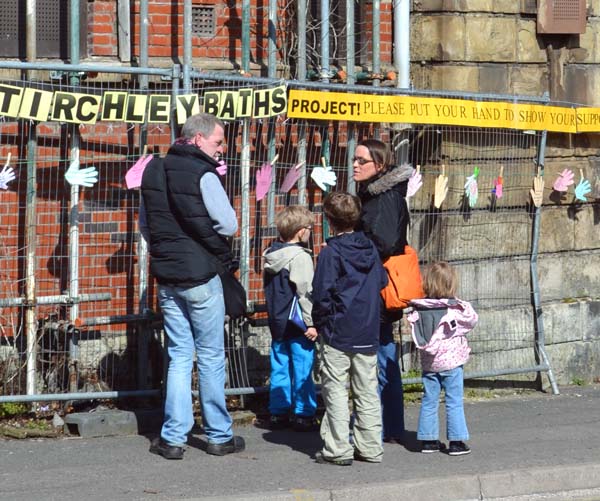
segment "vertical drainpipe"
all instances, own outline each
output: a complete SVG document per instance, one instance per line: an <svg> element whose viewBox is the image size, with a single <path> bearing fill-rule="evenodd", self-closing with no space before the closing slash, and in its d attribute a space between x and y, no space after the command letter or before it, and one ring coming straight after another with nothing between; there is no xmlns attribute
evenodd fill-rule
<svg viewBox="0 0 600 501"><path fill-rule="evenodd" d="M69 225L69 298L78 298L79 292L79 185L71 185L70 190ZM75 65L79 64L80 60L79 31L80 31L79 0L71 0L70 5L70 62ZM72 393L77 391L77 375L78 353L77 339L72 331L69 340L69 389ZM80 134L78 124L73 124L71 129L72 133L71 140L71 161L80 158ZM79 314L79 302L74 302L69 309L69 323L74 326ZM80 84L79 73L71 72L70 82L74 92Z"/></svg>
<svg viewBox="0 0 600 501"><path fill-rule="evenodd" d="M397 72L397 88L406 89L410 89L410 0L394 0L393 18L394 24L393 30L394 34L393 51L394 66ZM394 153L397 164L409 163L409 144L405 144L404 146L400 146ZM411 124L396 124L395 130L400 130L413 128Z"/></svg>
<svg viewBox="0 0 600 501"><path fill-rule="evenodd" d="M269 0L268 21L268 78L275 78L277 75L277 65L276 56L277 52L276 37L277 9L277 0ZM277 178L274 171L267 198L268 209L267 222L269 227L273 226L274 222L275 206L276 178ZM268 131L267 135L268 145L268 162L276 155L275 146L275 119L271 116L268 120Z"/></svg>
<svg viewBox="0 0 600 501"><path fill-rule="evenodd" d="M355 84L356 80L355 65L356 67L355 56L355 13L354 0L346 0L346 44L347 48L346 61L346 71L347 85L351 86ZM347 190L351 193L356 193L356 188L353 178L353 163L351 159L353 158L356 145L356 129L352 121L347 121L348 132L347 149L347 167L348 175Z"/></svg>
<svg viewBox="0 0 600 501"><path fill-rule="evenodd" d="M27 344L26 375L26 387L27 395L36 395L36 372L37 346L36 341L37 329L35 299L36 293L35 287L36 279L36 226L37 192L36 173L37 125L31 120L29 128L29 134L27 150L27 174L26 197L26 247L27 251L26 258L26 293L25 328ZM37 58L36 34L36 0L27 0L26 9L26 45L27 63L35 62Z"/></svg>
<svg viewBox="0 0 600 501"><path fill-rule="evenodd" d="M394 58L394 65L398 74L397 83L397 88L408 89L410 86L410 0L394 0L394 7L393 12L394 26L393 30L394 34L394 46L393 50Z"/></svg>
<svg viewBox="0 0 600 501"><path fill-rule="evenodd" d="M297 5L297 28L298 44L297 67L297 77L298 81L302 82L306 80L307 71L306 62L306 37L307 23L306 19L307 7L307 0L298 0ZM298 125L298 130L297 159L298 163L304 162L301 175L298 181L298 204L302 205L306 205L307 196L306 189L308 168L306 164L307 156L307 127L305 122L300 121Z"/></svg>
<svg viewBox="0 0 600 501"><path fill-rule="evenodd" d="M183 59L183 89L186 94L190 92L191 88L190 73L191 72L192 60L192 0L184 0L184 17L183 22L184 36Z"/></svg>
<svg viewBox="0 0 600 501"><path fill-rule="evenodd" d="M250 181L250 120L247 118L242 118L242 143L240 163L241 171L241 225L240 258L240 276L241 282L245 289L249 290L250 252L250 189L249 185ZM249 72L250 48L250 0L242 0L242 29L241 68L244 73Z"/></svg>
<svg viewBox="0 0 600 501"><path fill-rule="evenodd" d="M380 57L381 45L381 0L373 0L372 21L372 51L373 73L377 75L381 74L381 61ZM380 78L373 78L373 86L379 86L380 82Z"/></svg>
<svg viewBox="0 0 600 501"><path fill-rule="evenodd" d="M321 47L321 81L325 83L329 83L330 73L330 68L329 61L330 55L329 51L330 35L329 31L330 9L329 0L321 0L321 31L320 35ZM329 165L330 161L329 122L326 120L321 129L322 137L322 154L321 156L325 158L325 162ZM323 217L322 230L322 234L323 240L329 237L329 225L327 220Z"/></svg>

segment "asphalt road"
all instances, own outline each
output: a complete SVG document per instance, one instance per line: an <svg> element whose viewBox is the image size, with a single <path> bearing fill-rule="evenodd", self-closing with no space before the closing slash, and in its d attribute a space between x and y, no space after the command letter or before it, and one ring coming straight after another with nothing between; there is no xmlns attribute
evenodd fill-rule
<svg viewBox="0 0 600 501"><path fill-rule="evenodd" d="M561 388L561 396L542 393L466 402L466 413L471 435L472 454L458 457L420 453L415 434L419 405L410 405L406 410L407 445L386 444L383 464L356 463L349 467L316 464L312 458L321 445L318 433L275 432L252 426L236 427L236 433L245 437L247 446L245 452L223 457L208 456L203 450L205 444L203 435L191 436L183 461L169 461L148 452L150 436L21 440L0 439L0 500L128 500L203 499L211 496L226 499L292 499L296 500L373 499L449 500L454 499L600 499L600 386Z"/></svg>

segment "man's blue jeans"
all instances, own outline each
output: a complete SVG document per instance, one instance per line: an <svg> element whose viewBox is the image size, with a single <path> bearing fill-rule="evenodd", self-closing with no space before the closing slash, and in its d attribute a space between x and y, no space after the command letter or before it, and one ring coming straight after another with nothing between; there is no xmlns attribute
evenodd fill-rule
<svg viewBox="0 0 600 501"><path fill-rule="evenodd" d="M380 346L377 355L379 391L382 409L382 433L384 439L402 439L404 432L404 418L403 389L398 356L398 345L393 338L393 323L382 322L380 326Z"/></svg>
<svg viewBox="0 0 600 501"><path fill-rule="evenodd" d="M439 440L439 427L438 410L440 393L443 387L445 394L447 439L451 441L465 441L469 439L469 435L464 414L463 399L463 366L451 370L440 372L423 372L422 377L424 391L419 419L417 438L422 441Z"/></svg>
<svg viewBox="0 0 600 501"><path fill-rule="evenodd" d="M168 338L169 363L165 407L165 418L161 432L161 436L166 443L175 446L181 446L187 442L187 436L194 424L193 418L191 388L191 378L194 356L196 352L202 420L209 443L224 443L232 438L232 420L227 410L224 391L225 380L224 327L225 309L221 281L217 275L208 282L192 288L174 287L159 285L158 294L164 321L164 328Z"/></svg>
<svg viewBox="0 0 600 501"><path fill-rule="evenodd" d="M316 393L311 371L314 363L315 343L302 335L297 337L283 340L273 340L270 353L271 371L270 378L269 411L272 415L282 415L287 414L293 404L293 411L296 416L311 417L315 415L316 407Z"/></svg>

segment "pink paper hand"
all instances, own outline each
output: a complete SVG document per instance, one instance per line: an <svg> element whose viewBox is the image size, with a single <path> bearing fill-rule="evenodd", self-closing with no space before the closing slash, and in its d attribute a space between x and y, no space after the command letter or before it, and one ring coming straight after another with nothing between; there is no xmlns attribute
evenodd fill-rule
<svg viewBox="0 0 600 501"><path fill-rule="evenodd" d="M568 191L569 186L574 184L574 172L568 169L564 169L558 176L553 185L553 190L560 192L564 192Z"/></svg>
<svg viewBox="0 0 600 501"><path fill-rule="evenodd" d="M222 160L217 161L219 162L219 166L217 167L216 168L217 173L221 176L225 176L226 175L228 166L227 165L225 161L225 160L220 159Z"/></svg>
<svg viewBox="0 0 600 501"><path fill-rule="evenodd" d="M302 173L301 168L305 162L299 163L288 170L288 171L279 189L280 193L286 193L290 191L300 177Z"/></svg>
<svg viewBox="0 0 600 501"><path fill-rule="evenodd" d="M140 157L128 171L125 176L126 184L127 188L130 189L139 188L141 184L143 173L148 163L153 159L153 155L146 155L141 157Z"/></svg>
<svg viewBox="0 0 600 501"><path fill-rule="evenodd" d="M499 176L494 182L494 187L493 191L496 196L499 200L503 195L503 180L502 176Z"/></svg>
<svg viewBox="0 0 600 501"><path fill-rule="evenodd" d="M271 163L265 162L256 172L256 200L259 201L263 199L267 193L270 187L272 179L272 173L273 171Z"/></svg>

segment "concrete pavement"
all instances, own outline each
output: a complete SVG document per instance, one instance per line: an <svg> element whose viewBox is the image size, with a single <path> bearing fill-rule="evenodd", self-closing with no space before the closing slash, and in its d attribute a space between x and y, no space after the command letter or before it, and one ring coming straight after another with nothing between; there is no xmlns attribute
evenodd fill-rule
<svg viewBox="0 0 600 501"><path fill-rule="evenodd" d="M247 446L245 452L224 457L209 456L202 450L205 446L203 434L193 434L183 461L169 461L148 452L150 436L21 440L0 440L0 500L100 500L233 499L256 500L386 500L524 499L600 500L600 385L562 388L559 396L539 393L466 402L466 413L471 435L472 454L458 457L441 454L420 454L415 434L419 405L408 405L406 413L407 445L386 444L383 464L356 463L349 467L316 464L311 458L321 445L318 433L297 433L290 431L271 431L252 426L237 426L236 433L245 437Z"/></svg>

